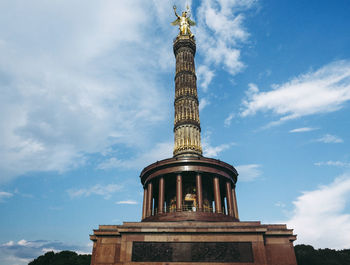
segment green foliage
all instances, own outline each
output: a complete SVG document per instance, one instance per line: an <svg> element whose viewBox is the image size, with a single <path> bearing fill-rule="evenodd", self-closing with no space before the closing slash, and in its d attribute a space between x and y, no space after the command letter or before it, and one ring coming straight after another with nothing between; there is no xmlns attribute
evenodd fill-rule
<svg viewBox="0 0 350 265"><path fill-rule="evenodd" d="M78 255L77 253L70 251L64 251L57 253L50 251L41 256L40 256L28 264L29 265L90 265L91 259L91 255Z"/></svg>
<svg viewBox="0 0 350 265"><path fill-rule="evenodd" d="M334 250L326 248L327 249L319 249L315 250L312 246L308 245L297 245L294 247L298 265L345 265L350 264L350 249L338 250Z"/></svg>

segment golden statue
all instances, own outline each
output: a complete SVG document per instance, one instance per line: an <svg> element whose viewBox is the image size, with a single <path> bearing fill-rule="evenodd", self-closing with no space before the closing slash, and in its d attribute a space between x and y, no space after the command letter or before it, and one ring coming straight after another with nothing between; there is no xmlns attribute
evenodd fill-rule
<svg viewBox="0 0 350 265"><path fill-rule="evenodd" d="M176 6L174 5L173 7L175 15L176 15L177 19L171 23L174 26L179 25L180 32L179 35L188 35L192 38L194 36L190 30L190 26L195 26L196 24L195 22L190 19L189 8L187 5L187 10L183 12L181 16L178 15L176 11Z"/></svg>

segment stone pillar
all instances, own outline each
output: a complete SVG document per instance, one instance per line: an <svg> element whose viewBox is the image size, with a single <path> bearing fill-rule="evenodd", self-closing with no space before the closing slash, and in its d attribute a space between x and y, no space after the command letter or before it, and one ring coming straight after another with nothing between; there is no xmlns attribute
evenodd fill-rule
<svg viewBox="0 0 350 265"><path fill-rule="evenodd" d="M148 200L147 191L147 187L144 188L143 204L142 215L142 219L145 219L146 218L147 206L147 198Z"/></svg>
<svg viewBox="0 0 350 265"><path fill-rule="evenodd" d="M158 202L158 213L162 214L164 210L164 192L165 186L164 181L164 177L160 177L159 180L159 185Z"/></svg>
<svg viewBox="0 0 350 265"><path fill-rule="evenodd" d="M187 153L201 155L202 151L200 136L199 104L197 90L194 56L196 51L196 44L194 39L189 36L182 35L175 40L173 48L176 61L175 86L175 97L174 106L175 110L174 129L174 156L185 154Z"/></svg>
<svg viewBox="0 0 350 265"><path fill-rule="evenodd" d="M152 214L152 210L153 204L152 206L153 202L152 204L153 196L153 186L151 180L148 184L147 193L147 214L146 212L147 217L151 216Z"/></svg>
<svg viewBox="0 0 350 265"><path fill-rule="evenodd" d="M226 210L225 200L225 196L222 195L221 198L222 204L222 208L221 206L222 210L222 213L226 215L226 212L227 208ZM224 193L223 191L222 193Z"/></svg>
<svg viewBox="0 0 350 265"><path fill-rule="evenodd" d="M218 213L222 213L221 204L222 206L221 200L220 189L220 185L219 178L215 176L213 179L214 192L215 208L215 212Z"/></svg>
<svg viewBox="0 0 350 265"><path fill-rule="evenodd" d="M198 211L203 211L203 197L202 182L202 178L201 174L198 173L196 176L196 185L197 199L197 203Z"/></svg>
<svg viewBox="0 0 350 265"><path fill-rule="evenodd" d="M176 178L176 210L178 211L182 211L182 178L181 174L178 174Z"/></svg>
<svg viewBox="0 0 350 265"><path fill-rule="evenodd" d="M231 183L230 181L226 181L226 198L227 202L228 214L230 216L234 216L233 198L232 193L232 188Z"/></svg>
<svg viewBox="0 0 350 265"><path fill-rule="evenodd" d="M233 202L234 212L234 217L237 219L239 219L238 211L237 202L235 190L235 184L232 189Z"/></svg>

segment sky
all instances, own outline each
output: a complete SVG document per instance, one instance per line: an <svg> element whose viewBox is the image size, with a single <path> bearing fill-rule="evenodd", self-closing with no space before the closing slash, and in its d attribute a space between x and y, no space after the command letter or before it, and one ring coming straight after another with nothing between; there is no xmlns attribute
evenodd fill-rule
<svg viewBox="0 0 350 265"><path fill-rule="evenodd" d="M175 2L180 12L189 3L192 18L198 25L192 29L197 41L196 65L204 155L222 160L235 166L239 173L236 191L240 221L260 221L264 223L285 223L299 236L295 244L310 244L317 248L350 248L350 86L350 2L345 0L327 1L323 0L297 1L239 0L167 1L163 0L45 1L0 0L0 265L23 265L47 251L73 250L79 253L91 253L92 245L88 235L101 224L121 224L125 221L140 221L143 191L139 178L140 171L150 163L172 156L173 143L174 57L171 45L179 30L169 24L175 19L172 8Z"/></svg>

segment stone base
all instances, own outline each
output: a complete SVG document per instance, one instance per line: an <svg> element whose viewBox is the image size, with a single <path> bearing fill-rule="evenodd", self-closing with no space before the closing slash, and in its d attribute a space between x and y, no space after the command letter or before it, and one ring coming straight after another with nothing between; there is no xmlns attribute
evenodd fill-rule
<svg viewBox="0 0 350 265"><path fill-rule="evenodd" d="M174 264L191 265L207 265L215 263L217 265L297 265L293 246L293 242L296 238L291 229L287 229L285 225L263 225L259 222L185 222L128 222L121 225L100 225L98 230L94 230L94 234L89 237L93 242L91 265L144 264L161 265Z"/></svg>

